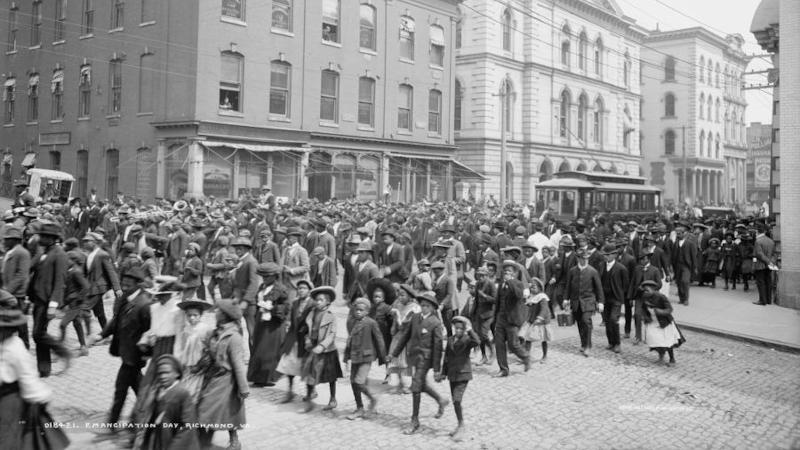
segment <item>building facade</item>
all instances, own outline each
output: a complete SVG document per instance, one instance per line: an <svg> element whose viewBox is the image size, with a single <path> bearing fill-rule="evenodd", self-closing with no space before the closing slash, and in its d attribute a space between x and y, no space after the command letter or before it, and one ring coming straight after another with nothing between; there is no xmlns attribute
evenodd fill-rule
<svg viewBox="0 0 800 450"><path fill-rule="evenodd" d="M612 2L585 0L527 2L523 1L466 0L460 7L461 16L456 33L455 129L459 160L485 175L487 180L470 185L478 196L499 195L502 188L508 201L543 203L537 197L535 186L560 171L602 171L640 176L640 43L645 33ZM505 144L507 158L505 187L500 185L501 148Z"/></svg>
<svg viewBox="0 0 800 450"><path fill-rule="evenodd" d="M769 202L770 194L771 168L771 154L773 129L771 124L764 124L757 122L752 122L747 128L748 155L746 167L746 172L747 182L746 186L747 192L747 201L760 207L765 202Z"/></svg>
<svg viewBox="0 0 800 450"><path fill-rule="evenodd" d="M302 2L295 0L262 1L202 0L179 5L155 0L95 2L91 1L17 2L3 1L9 20L0 24L0 34L17 37L17 44L6 51L4 66L6 120L0 134L14 176L22 170L17 162L30 163L35 156L37 166L58 168L77 174L75 196L83 196L90 186L109 198L118 191L144 199L210 195L232 199L268 184L279 197L295 197L380 199L388 192L394 201L453 199L459 179L481 177L452 159L455 151L453 129L454 36L457 1L375 0ZM31 86L41 86L35 90L41 118L33 120L30 111ZM15 99L10 108L6 97Z"/></svg>
<svg viewBox="0 0 800 450"><path fill-rule="evenodd" d="M644 41L645 45L642 50L643 59L648 62L643 69L643 140L645 171L652 184L662 187L665 202L679 203L686 200L707 205L738 203L746 201L746 174L747 142L745 126L746 101L742 90L743 76L747 63L742 47L743 39L740 35L732 35L722 38L702 28L697 27L680 30L651 32ZM686 172L685 186L682 178Z"/></svg>

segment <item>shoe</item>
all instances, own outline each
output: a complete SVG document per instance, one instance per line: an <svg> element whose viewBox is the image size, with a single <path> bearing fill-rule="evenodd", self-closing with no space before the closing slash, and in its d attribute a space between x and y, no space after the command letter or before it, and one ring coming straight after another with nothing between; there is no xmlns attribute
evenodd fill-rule
<svg viewBox="0 0 800 450"><path fill-rule="evenodd" d="M419 430L420 426L418 419L413 418L408 428L406 428L403 432L403 434L408 435L413 435Z"/></svg>
<svg viewBox="0 0 800 450"><path fill-rule="evenodd" d="M89 351L87 347L85 346L81 346L78 352L78 356L81 357L87 356L89 355Z"/></svg>
<svg viewBox="0 0 800 450"><path fill-rule="evenodd" d="M524 371L527 372L530 370L531 364L531 360L530 356L527 356L524 360L523 362L524 366Z"/></svg>
<svg viewBox="0 0 800 450"><path fill-rule="evenodd" d="M675 365L676 363L676 361L674 360L670 360L669 362L668 360L667 366L671 367Z"/></svg>
<svg viewBox="0 0 800 450"><path fill-rule="evenodd" d="M384 385L389 383L389 376L387 375L383 381L382 384L384 384Z"/></svg>
<svg viewBox="0 0 800 450"><path fill-rule="evenodd" d="M767 304L763 303L757 301L755 302L751 302L755 305L765 306Z"/></svg>
<svg viewBox="0 0 800 450"><path fill-rule="evenodd" d="M586 348L581 348L580 352L583 356L587 357L589 356L588 352Z"/></svg>
<svg viewBox="0 0 800 450"><path fill-rule="evenodd" d="M334 399L332 399L327 405L323 407L323 411L329 411L335 409L338 405L336 400Z"/></svg>
<svg viewBox="0 0 800 450"><path fill-rule="evenodd" d="M489 360L485 355L477 365L488 365L490 364Z"/></svg>
<svg viewBox="0 0 800 450"><path fill-rule="evenodd" d="M465 426L461 424L459 424L455 430L451 433L450 434L451 438L456 442L462 442L464 438L465 430Z"/></svg>
<svg viewBox="0 0 800 450"><path fill-rule="evenodd" d="M240 441L236 440L237 441L231 441L226 449L227 450L241 450L242 447Z"/></svg>
<svg viewBox="0 0 800 450"><path fill-rule="evenodd" d="M370 399L369 404L367 410L367 412L371 415L375 413L377 405L378 402L376 396L375 398L373 393L373 398Z"/></svg>
<svg viewBox="0 0 800 450"><path fill-rule="evenodd" d="M547 357L544 357L540 359L539 363L541 364L545 364L547 359Z"/></svg>
<svg viewBox="0 0 800 450"><path fill-rule="evenodd" d="M612 349L613 352L618 354L621 353L621 349L619 345L615 345Z"/></svg>
<svg viewBox="0 0 800 450"><path fill-rule="evenodd" d="M411 393L410 389L404 386L400 387L399 386L397 393L403 395L407 395Z"/></svg>
<svg viewBox="0 0 800 450"><path fill-rule="evenodd" d="M288 392L284 399L281 402L281 404L285 404L290 403L293 401L295 393L291 392L292 391Z"/></svg>
<svg viewBox="0 0 800 450"><path fill-rule="evenodd" d="M302 399L302 401L307 402L317 398L318 396L316 390L314 390L311 395L310 397L306 396L305 395Z"/></svg>
<svg viewBox="0 0 800 450"><path fill-rule="evenodd" d="M615 345L609 345L605 348L608 350L613 350L614 346Z"/></svg>
<svg viewBox="0 0 800 450"><path fill-rule="evenodd" d="M354 420L365 417L365 412L363 408L359 408L354 411L354 412L347 416L346 415L346 419L350 420Z"/></svg>
<svg viewBox="0 0 800 450"><path fill-rule="evenodd" d="M493 378L506 377L508 377L510 372L503 370L500 371L492 375Z"/></svg>
<svg viewBox="0 0 800 450"><path fill-rule="evenodd" d="M636 338L633 342L632 345L636 346L640 345L642 341L641 340L640 338Z"/></svg>
<svg viewBox="0 0 800 450"><path fill-rule="evenodd" d="M437 413L433 416L436 420L442 417L445 411L445 408L450 404L450 400L442 399L439 403Z"/></svg>
<svg viewBox="0 0 800 450"><path fill-rule="evenodd" d="M624 336L625 339L629 339L630 338L630 334L629 333L625 333Z"/></svg>

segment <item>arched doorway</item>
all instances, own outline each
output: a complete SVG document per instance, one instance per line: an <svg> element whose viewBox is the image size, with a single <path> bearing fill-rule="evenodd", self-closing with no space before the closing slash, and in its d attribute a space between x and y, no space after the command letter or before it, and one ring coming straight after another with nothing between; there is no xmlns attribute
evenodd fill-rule
<svg viewBox="0 0 800 450"><path fill-rule="evenodd" d="M316 152L309 155L309 166L308 170L309 188L309 198L315 198L322 201L330 200L331 194L331 178L333 169L331 156L323 152Z"/></svg>
<svg viewBox="0 0 800 450"><path fill-rule="evenodd" d="M507 202L512 202L513 200L514 173L513 163L507 161L506 166L506 174L505 197Z"/></svg>
<svg viewBox="0 0 800 450"><path fill-rule="evenodd" d="M553 172L553 166L551 162L547 159L545 159L540 166L539 173L539 182L546 181L552 178Z"/></svg>

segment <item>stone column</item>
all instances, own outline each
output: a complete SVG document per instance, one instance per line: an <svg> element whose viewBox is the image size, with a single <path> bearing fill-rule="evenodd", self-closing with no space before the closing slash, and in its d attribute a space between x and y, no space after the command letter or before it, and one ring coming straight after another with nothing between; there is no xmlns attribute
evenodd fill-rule
<svg viewBox="0 0 800 450"><path fill-rule="evenodd" d="M430 201L431 197L431 163L427 161L426 166L426 196Z"/></svg>
<svg viewBox="0 0 800 450"><path fill-rule="evenodd" d="M702 174L700 170L695 170L695 179L694 190L693 194L694 194L693 200L696 202L702 199Z"/></svg>
<svg viewBox="0 0 800 450"><path fill-rule="evenodd" d="M265 159L267 163L267 165L266 184L272 187L273 181L273 170L274 164L273 160L273 156L270 152L270 154L267 154Z"/></svg>
<svg viewBox="0 0 800 450"><path fill-rule="evenodd" d="M197 139L191 139L188 148L187 177L187 191L186 196L189 198L203 198L203 183L204 173L203 169L204 163L204 149Z"/></svg>
<svg viewBox="0 0 800 450"><path fill-rule="evenodd" d="M309 164L309 152L303 152L300 159L300 162L298 163L297 174L299 181L299 198L306 199L308 198L308 185L309 183L308 178L306 175L306 170Z"/></svg>
<svg viewBox="0 0 800 450"><path fill-rule="evenodd" d="M383 200L384 189L385 185L390 184L390 159L388 156L384 155L380 157L381 167L381 171L380 184L377 189L378 193L378 198ZM400 192L397 186L392 186L392 194L389 202L397 201Z"/></svg>
<svg viewBox="0 0 800 450"><path fill-rule="evenodd" d="M167 174L166 173L165 161L167 154L167 148L166 141L162 139L158 141L156 159L156 196L162 198L166 198L166 189L165 182Z"/></svg>
<svg viewBox="0 0 800 450"><path fill-rule="evenodd" d="M236 151L232 159L233 166L232 193L232 199L238 199L239 195L240 181L240 177L241 159L239 151Z"/></svg>

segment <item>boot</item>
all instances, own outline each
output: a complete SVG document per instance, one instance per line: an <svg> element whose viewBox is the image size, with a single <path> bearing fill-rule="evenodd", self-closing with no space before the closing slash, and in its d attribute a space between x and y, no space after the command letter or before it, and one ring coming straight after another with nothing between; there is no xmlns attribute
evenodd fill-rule
<svg viewBox="0 0 800 450"><path fill-rule="evenodd" d="M451 438L456 442L462 442L464 439L465 431L465 427L463 423L459 423L456 428L451 434Z"/></svg>
<svg viewBox="0 0 800 450"><path fill-rule="evenodd" d="M418 418L414 417L412 417L410 425L403 432L403 434L408 435L412 435L416 433L419 429L420 425Z"/></svg>

